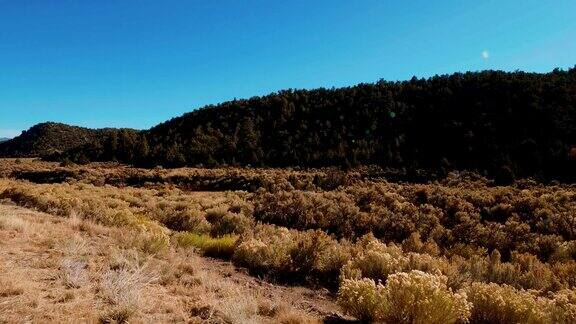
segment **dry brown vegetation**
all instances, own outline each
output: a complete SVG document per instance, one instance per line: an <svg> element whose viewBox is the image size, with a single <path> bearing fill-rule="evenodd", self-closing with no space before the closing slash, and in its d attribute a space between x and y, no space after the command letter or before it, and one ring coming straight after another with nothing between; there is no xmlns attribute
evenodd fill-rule
<svg viewBox="0 0 576 324"><path fill-rule="evenodd" d="M425 184L391 183L376 177L373 170L365 169L344 173L333 170L225 169L165 169L146 170L107 164L67 166L26 159L1 161L0 198L19 205L67 218L66 227L71 234L64 244L53 238L43 246L45 250L59 252L59 259L51 261L64 290L81 290L88 285L94 298L107 305L108 313L97 315L101 321L146 320L187 320L180 317L158 317L141 311L147 291L169 280L179 291L199 280L182 273L164 277L169 270L160 268L161 264L179 264L188 260L206 260L196 254L228 260L275 285L289 284L293 290L301 286L327 287L331 292L329 299L340 304L343 312L360 319L390 322L431 323L468 322L477 323L576 323L576 186L554 184L545 185L526 180L507 186L496 186L481 177L470 174L452 174L443 181ZM302 308L278 307L237 297L246 292L240 290L233 296L208 294L209 286L198 298L208 305L197 308L199 318L211 314L225 321L233 314L244 322L269 320L290 323L326 316L329 311L307 311ZM30 231L30 222L17 217L0 217L0 230L19 238ZM87 237L100 231L108 233L110 250L109 263L95 263L103 252ZM6 285L0 298L21 298L26 289L17 285ZM71 175L59 180L54 176L63 172ZM23 181L22 174L35 175Z"/></svg>
<svg viewBox="0 0 576 324"><path fill-rule="evenodd" d="M137 231L124 227L107 227L82 219L64 218L27 210L16 206L0 205L0 219L3 225L0 229L0 322L126 322L248 323L253 322L276 323L288 317L300 320L311 320L324 317L338 309L322 295L300 287L273 286L237 271L228 263L202 258L188 248L168 247L155 253L143 251L133 238L138 235Z"/></svg>

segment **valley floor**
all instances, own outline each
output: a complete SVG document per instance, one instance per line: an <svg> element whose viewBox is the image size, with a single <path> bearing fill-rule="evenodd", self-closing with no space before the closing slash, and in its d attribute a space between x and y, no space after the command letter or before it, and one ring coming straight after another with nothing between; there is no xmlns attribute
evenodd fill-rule
<svg viewBox="0 0 576 324"><path fill-rule="evenodd" d="M424 183L391 182L379 168L363 168L355 170L218 168L142 169L111 163L68 165L32 159L0 159L0 323L37 322L138 323L142 322L233 323L318 323L358 319L368 322L403 323L576 323L576 184L542 183L523 178L505 187L471 172L455 172L440 181Z"/></svg>
<svg viewBox="0 0 576 324"><path fill-rule="evenodd" d="M76 218L63 218L4 203L0 205L0 322L121 322L129 317L131 322L172 322L249 323L253 322L286 323L316 322L339 310L327 292L300 287L287 287L268 283L243 273L228 262L202 257L189 249L172 248L154 255L144 254L130 247L129 232L121 228L106 227Z"/></svg>

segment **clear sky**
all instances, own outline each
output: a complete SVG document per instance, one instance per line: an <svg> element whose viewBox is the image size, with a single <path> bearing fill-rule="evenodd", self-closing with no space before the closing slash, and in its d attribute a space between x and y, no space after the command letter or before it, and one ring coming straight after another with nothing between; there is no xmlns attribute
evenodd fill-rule
<svg viewBox="0 0 576 324"><path fill-rule="evenodd" d="M14 136L36 123L50 120L91 127L122 127L145 128L207 104L264 94L287 88L337 87L381 79L398 80L464 71L495 69L545 72L557 67L565 69L576 66L576 0L570 0L438 0L357 0L293 0L287 1L257 0L181 0L0 0L0 136Z"/></svg>

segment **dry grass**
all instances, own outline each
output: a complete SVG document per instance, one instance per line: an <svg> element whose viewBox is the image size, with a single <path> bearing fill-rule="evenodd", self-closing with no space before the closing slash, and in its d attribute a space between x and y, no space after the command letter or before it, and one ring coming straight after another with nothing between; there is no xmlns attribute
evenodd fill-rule
<svg viewBox="0 0 576 324"><path fill-rule="evenodd" d="M80 221L82 227L92 229L88 231L79 231L78 222L29 211L11 206L0 205L0 214L19 219L27 224L27 236L15 236L11 229L0 228L0 322L16 322L25 317L33 322L65 322L72 317L82 322L200 322L204 321L246 323L276 322L275 317L259 314L257 305L261 299L267 300L273 293L275 300L283 293L284 288L264 285L243 274L236 274L233 267L225 263L220 264L208 263L188 249L167 248L161 253L149 254L134 246L132 237L139 234L138 230L114 227L102 227L84 219ZM309 302L301 302L299 293L295 292L286 302L284 308L307 317L305 307ZM335 305L327 303L328 310ZM248 300L246 296L256 296Z"/></svg>
<svg viewBox="0 0 576 324"><path fill-rule="evenodd" d="M0 297L3 298L21 295L22 294L24 293L24 289L14 280L14 278L9 279L7 278L0 278Z"/></svg>
<svg viewBox="0 0 576 324"><path fill-rule="evenodd" d="M25 232L27 227L27 223L23 220L21 218L10 216L12 215L0 215L0 229L7 230L11 230L15 231L19 233L23 233Z"/></svg>
<svg viewBox="0 0 576 324"><path fill-rule="evenodd" d="M62 278L66 286L70 288L79 288L87 284L89 281L88 275L86 269L87 265L86 262L69 259L63 259L61 263L60 267L62 274Z"/></svg>
<svg viewBox="0 0 576 324"><path fill-rule="evenodd" d="M142 292L144 288L154 282L158 279L155 275L148 270L146 266L142 267L135 266L131 268L124 267L117 269L111 269L106 271L102 276L100 281L99 292L104 300L112 306L112 310L101 316L107 322L111 321L116 322L125 322L142 308Z"/></svg>

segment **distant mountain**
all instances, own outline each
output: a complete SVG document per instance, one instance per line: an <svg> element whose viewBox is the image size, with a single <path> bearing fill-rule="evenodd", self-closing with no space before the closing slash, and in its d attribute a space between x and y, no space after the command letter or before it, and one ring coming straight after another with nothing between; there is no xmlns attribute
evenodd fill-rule
<svg viewBox="0 0 576 324"><path fill-rule="evenodd" d="M9 138L0 138L0 143L5 142L11 139Z"/></svg>
<svg viewBox="0 0 576 324"><path fill-rule="evenodd" d="M114 129L92 129L51 122L47 122L36 125L25 131L19 136L0 143L0 157L30 157L45 156L64 152L92 142L96 142L100 139L118 131Z"/></svg>

